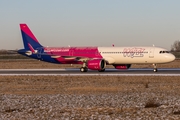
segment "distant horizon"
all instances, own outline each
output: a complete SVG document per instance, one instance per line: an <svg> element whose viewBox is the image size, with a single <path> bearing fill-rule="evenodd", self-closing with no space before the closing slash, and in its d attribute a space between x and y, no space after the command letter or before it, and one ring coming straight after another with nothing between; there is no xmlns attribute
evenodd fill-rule
<svg viewBox="0 0 180 120"><path fill-rule="evenodd" d="M0 29L1 36L0 37L0 49L19 49L23 48L23 44L20 30L19 25L21 23L26 23L32 31L41 44L45 46L59 47L71 45L72 46L112 46L113 43L116 46L151 46L153 45L162 47L171 50L171 46L176 40L180 40L180 0L159 0L161 1L153 0L149 1L139 0L134 1L132 0L112 0L114 1L106 0L101 0L97 1L93 0L89 1L75 0L77 1L70 0L66 1L58 0L50 1L42 0L34 1L36 0L26 1L21 0L17 1L11 1L10 5L8 1L2 1L0 5L0 12L1 16Z"/></svg>

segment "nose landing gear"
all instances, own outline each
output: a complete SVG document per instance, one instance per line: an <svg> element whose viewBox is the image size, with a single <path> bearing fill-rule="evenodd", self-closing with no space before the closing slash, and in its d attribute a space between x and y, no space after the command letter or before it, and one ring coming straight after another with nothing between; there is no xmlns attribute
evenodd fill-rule
<svg viewBox="0 0 180 120"><path fill-rule="evenodd" d="M152 71L157 72L158 71L157 66L156 64L153 64L154 68L154 70Z"/></svg>

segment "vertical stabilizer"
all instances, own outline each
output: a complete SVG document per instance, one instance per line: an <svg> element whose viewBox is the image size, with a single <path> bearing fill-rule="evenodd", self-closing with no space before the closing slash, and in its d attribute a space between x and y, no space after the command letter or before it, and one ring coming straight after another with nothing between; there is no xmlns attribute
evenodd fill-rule
<svg viewBox="0 0 180 120"><path fill-rule="evenodd" d="M20 24L21 34L22 32L22 37L24 45L24 48L27 50L31 50L33 53L35 48L36 49L42 47L42 46L38 41L29 28L26 24Z"/></svg>

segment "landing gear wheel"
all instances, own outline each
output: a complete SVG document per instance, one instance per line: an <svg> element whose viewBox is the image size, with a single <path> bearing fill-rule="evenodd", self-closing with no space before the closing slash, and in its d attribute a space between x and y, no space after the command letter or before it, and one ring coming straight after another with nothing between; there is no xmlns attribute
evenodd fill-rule
<svg viewBox="0 0 180 120"><path fill-rule="evenodd" d="M155 72L159 71L157 69L157 65L155 64L153 64L154 68L153 72L154 71Z"/></svg>
<svg viewBox="0 0 180 120"><path fill-rule="evenodd" d="M80 70L82 72L87 72L88 70L88 68L86 67L81 67Z"/></svg>
<svg viewBox="0 0 180 120"><path fill-rule="evenodd" d="M154 70L154 72L157 72L158 71L156 67Z"/></svg>
<svg viewBox="0 0 180 120"><path fill-rule="evenodd" d="M104 69L100 70L97 71L101 72L104 72L106 70Z"/></svg>

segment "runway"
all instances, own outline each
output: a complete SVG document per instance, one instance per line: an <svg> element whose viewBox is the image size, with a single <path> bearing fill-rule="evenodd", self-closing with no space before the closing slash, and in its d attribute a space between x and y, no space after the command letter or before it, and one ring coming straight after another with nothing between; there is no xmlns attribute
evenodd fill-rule
<svg viewBox="0 0 180 120"><path fill-rule="evenodd" d="M105 72L99 72L94 70L90 70L87 72L83 72L85 73L80 72L79 69L70 68L66 69L0 69L0 75L10 76L15 75L42 75L46 76L51 75L68 76L78 76L76 75L85 76L90 76L94 75L103 76L180 76L180 68L160 68L159 67L158 72L153 72L153 69L145 68L141 69L137 69L133 68L126 70L108 69L107 68Z"/></svg>

